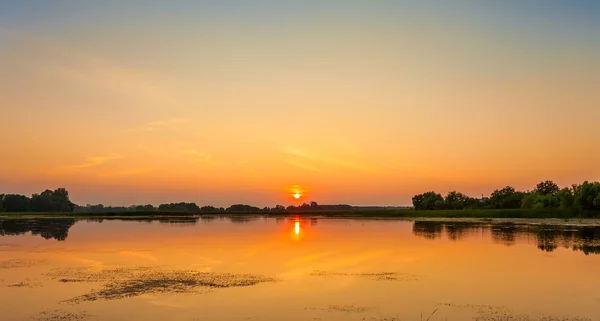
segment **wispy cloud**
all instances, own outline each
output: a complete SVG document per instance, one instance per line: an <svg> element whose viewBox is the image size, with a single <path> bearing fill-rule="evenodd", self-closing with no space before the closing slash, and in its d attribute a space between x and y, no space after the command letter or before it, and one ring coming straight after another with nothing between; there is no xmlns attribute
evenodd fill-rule
<svg viewBox="0 0 600 321"><path fill-rule="evenodd" d="M69 167L76 169L80 169L98 166L106 163L111 161L123 158L124 157L118 154L110 154L112 155L104 156L99 156L89 157L86 161L85 163L74 165Z"/></svg>
<svg viewBox="0 0 600 321"><path fill-rule="evenodd" d="M287 162L289 164L296 167L310 171L317 172L323 172L323 170L322 169L312 165L303 163L297 160L292 159L288 159Z"/></svg>
<svg viewBox="0 0 600 321"><path fill-rule="evenodd" d="M288 164L301 168L312 171L320 172L324 171L323 166L343 167L366 172L381 172L378 168L347 158L334 157L327 155L312 153L296 148L284 148L282 151L290 157L287 161Z"/></svg>
<svg viewBox="0 0 600 321"><path fill-rule="evenodd" d="M28 57L31 61L27 67L54 77L61 81L70 81L79 85L83 85L102 91L108 91L111 96L121 96L143 103L137 104L128 104L127 107L141 111L151 105L172 111L181 108L187 104L182 98L171 90L158 74L117 63L83 50L75 46L52 39L44 38L22 31L13 31L0 27L0 38L9 37L17 40L11 52L20 62L24 61L22 56Z"/></svg>
<svg viewBox="0 0 600 321"><path fill-rule="evenodd" d="M206 153L200 152L196 150L188 149L190 150L183 150L182 152L183 154L191 156L194 160L204 163L208 163L212 161L212 157L211 155Z"/></svg>
<svg viewBox="0 0 600 321"><path fill-rule="evenodd" d="M154 171L156 169L152 167L147 167L149 168L139 168L129 169L114 171L99 172L97 175L99 177L111 178L115 177L132 176L144 174L148 174Z"/></svg>
<svg viewBox="0 0 600 321"><path fill-rule="evenodd" d="M171 118L173 119L168 119L149 122L141 126L125 130L125 132L147 132L160 130L165 129L171 129L176 128L176 126L189 120L182 118Z"/></svg>

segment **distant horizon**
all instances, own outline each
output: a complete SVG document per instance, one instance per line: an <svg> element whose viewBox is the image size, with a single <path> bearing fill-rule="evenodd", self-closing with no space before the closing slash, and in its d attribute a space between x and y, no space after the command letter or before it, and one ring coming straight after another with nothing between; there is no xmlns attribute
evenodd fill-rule
<svg viewBox="0 0 600 321"><path fill-rule="evenodd" d="M534 190L536 184L548 180L540 180L533 184L527 188L519 188L513 185L509 184L503 186L499 186L485 193L475 194L470 194L457 189L452 189L447 191L443 191L432 189L426 189L411 195L411 199L410 203L397 205L393 204L364 204L348 202L321 202L315 199L309 199L304 196L298 199L291 197L289 201L272 204L258 204L252 201L246 202L236 201L219 204L208 201L201 201L190 199L177 199L158 202L136 202L121 204L115 204L99 202L78 202L75 195L75 199L71 189L67 188L71 201L76 205L84 207L88 205L102 205L106 207L129 207L143 205L150 205L157 207L162 204L179 203L194 203L199 206L213 206L219 208L226 208L232 205L241 204L259 207L259 208L270 207L274 207L277 205L282 205L286 207L291 206L296 206L304 204L309 204L314 201L320 205L348 205L356 207L413 207L412 200L413 196L419 194L432 191L440 194L444 196L449 193L455 191L463 193L468 196L477 199L488 197L496 190L499 190L507 186L511 186L518 191L526 192L530 192ZM29 196L34 194L38 194L42 191L47 189L51 190L55 188L45 188L29 193L21 193L0 189L0 195L5 194L15 194ZM598 180L582 180L584 181L567 184L556 184L561 188L572 188L573 185L581 184L585 181L590 182L598 182Z"/></svg>

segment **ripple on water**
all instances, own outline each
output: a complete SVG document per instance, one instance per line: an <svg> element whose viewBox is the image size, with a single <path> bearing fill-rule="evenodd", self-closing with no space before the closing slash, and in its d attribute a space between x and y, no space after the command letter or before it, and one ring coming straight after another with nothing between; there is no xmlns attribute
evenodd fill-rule
<svg viewBox="0 0 600 321"><path fill-rule="evenodd" d="M0 269L19 268L25 268L34 266L45 263L47 261L41 260L30 259L22 258L14 258L16 259L11 259L0 261Z"/></svg>
<svg viewBox="0 0 600 321"><path fill-rule="evenodd" d="M404 281L419 280L419 276L410 274L406 274L395 272L386 272L364 273L352 273L336 272L316 270L308 274L311 276L353 276L367 278L372 280L383 281Z"/></svg>

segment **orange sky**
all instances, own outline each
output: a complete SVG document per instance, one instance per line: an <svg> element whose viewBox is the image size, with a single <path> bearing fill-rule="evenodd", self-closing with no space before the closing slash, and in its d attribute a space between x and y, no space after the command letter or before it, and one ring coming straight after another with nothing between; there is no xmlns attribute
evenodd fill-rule
<svg viewBox="0 0 600 321"><path fill-rule="evenodd" d="M433 190L443 193L455 189L477 196L509 184L521 189L532 188L538 181L550 179L562 185L600 179L599 118L600 42L598 22L584 28L574 23L517 16L508 11L487 22L488 8L471 8L476 14L469 16L441 7L429 12L406 8L389 8L396 16L377 6L351 11L353 4L318 14L317 8L305 8L286 20L292 9L275 6L267 12L240 13L233 8L211 8L216 16L203 19L185 14L184 8L170 8L159 14L150 9L122 8L137 13L126 19L114 7L98 12L82 4L37 15L7 6L0 20L0 104L2 115L0 177L0 193L35 193L47 188L67 187L74 202L122 205L186 201L223 206L238 203L271 206L296 202L289 196L289 186L298 185L307 190L303 201L365 205L409 205L412 194Z"/></svg>

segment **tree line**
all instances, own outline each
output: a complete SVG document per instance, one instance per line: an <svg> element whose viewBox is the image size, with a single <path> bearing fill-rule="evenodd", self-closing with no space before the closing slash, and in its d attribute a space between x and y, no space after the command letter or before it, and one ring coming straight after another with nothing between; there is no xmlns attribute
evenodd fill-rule
<svg viewBox="0 0 600 321"><path fill-rule="evenodd" d="M30 197L17 194L0 194L0 212L73 212L75 205L74 203L70 201L68 191L64 188L58 188L54 190L46 190L38 194L34 194Z"/></svg>
<svg viewBox="0 0 600 321"><path fill-rule="evenodd" d="M474 198L456 191L451 191L444 197L440 194L432 191L416 195L412 199L413 205L416 210L465 209L546 209L553 208L568 209L578 212L600 211L600 182L590 182L586 181L581 184L574 184L570 187L561 188L552 181L544 181L537 184L532 191L518 191L510 186L495 190L491 193L490 197Z"/></svg>
<svg viewBox="0 0 600 321"><path fill-rule="evenodd" d="M210 206L199 206L195 203L188 203L182 202L176 203L161 204L157 207L150 205L134 205L127 207L121 207L105 206L101 204L96 205L76 206L74 212L89 213L126 212L132 211L145 212L182 212L205 213L280 213L287 212L310 211L352 210L358 208L346 204L330 205L321 205L316 202L306 203L297 206L291 205L289 206L277 205L273 207L265 207L261 208L245 204L235 204L226 208Z"/></svg>
<svg viewBox="0 0 600 321"><path fill-rule="evenodd" d="M200 213L273 213L326 210L343 210L360 209L360 208L344 204L334 205L322 205L315 202L307 203L297 206L289 206L277 205L273 207L265 207L261 208L245 204L235 204L226 208L210 206L199 206L195 203L188 203L184 202L174 203L167 203L156 206L150 204L142 205L120 206L104 206L103 204L79 206L70 201L68 191L64 188L58 188L54 190L46 190L38 194L34 194L30 197L24 195L14 194L0 194L0 212L53 212L98 213L141 212L147 213L150 212L177 212Z"/></svg>

